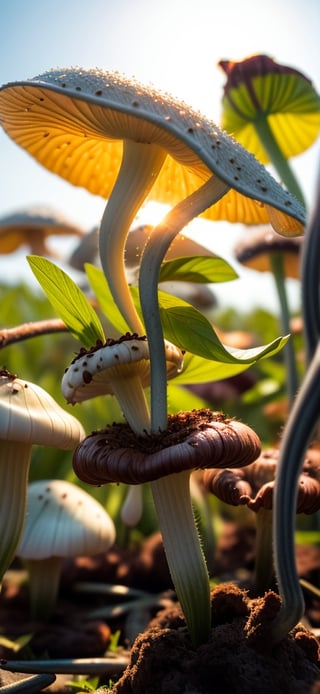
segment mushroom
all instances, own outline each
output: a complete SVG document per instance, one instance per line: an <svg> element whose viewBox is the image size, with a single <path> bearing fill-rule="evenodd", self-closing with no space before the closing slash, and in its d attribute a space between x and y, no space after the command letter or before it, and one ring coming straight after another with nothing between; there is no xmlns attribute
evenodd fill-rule
<svg viewBox="0 0 320 694"><path fill-rule="evenodd" d="M246 267L261 272L272 272L280 305L281 321L282 334L290 334L290 312L285 282L286 278L300 279L300 262L302 243L302 238L282 238L269 226L262 226L249 232L236 246L234 252L237 261ZM288 341L284 348L287 377L287 385L288 400L291 406L298 390L299 384L295 354L292 340Z"/></svg>
<svg viewBox="0 0 320 694"><path fill-rule="evenodd" d="M115 540L115 526L110 516L98 501L80 487L65 480L52 479L32 481L28 486L27 509L24 531L16 553L18 557L24 560L29 574L29 583L31 612L34 619L48 619L51 615L56 601L63 559L69 557L94 555L107 552Z"/></svg>
<svg viewBox="0 0 320 694"><path fill-rule="evenodd" d="M142 326L133 304L126 282L123 259L126 237L134 217L148 195L157 201L172 204L198 189L202 203L200 211L213 219L224 219L255 223L270 221L281 234L297 235L303 232L304 211L295 198L281 188L264 168L246 151L218 127L182 103L116 73L75 68L53 70L29 80L5 84L0 91L0 121L8 135L51 171L70 181L108 199L100 230L100 258L114 298L132 331L143 334ZM201 183L210 179L211 184L203 191ZM195 216L190 208L189 217Z"/></svg>
<svg viewBox="0 0 320 694"><path fill-rule="evenodd" d="M142 435L150 425L148 405L145 398L144 387L150 384L150 358L147 338L128 333L116 340L108 338L105 345L99 343L89 351L83 347L66 370L62 380L62 391L68 403L74 404L104 394L114 394L117 398L129 424L135 432ZM181 372L183 365L183 354L179 348L166 341L165 346L166 351L167 377L171 378Z"/></svg>
<svg viewBox="0 0 320 694"><path fill-rule="evenodd" d="M26 495L32 448L33 444L73 450L84 436L83 428L77 419L64 411L47 392L37 385L20 379L3 368L0 372L0 433L1 443L0 466L0 486L1 492L0 515L0 533L1 537L0 554L0 581L13 559L21 536L25 515Z"/></svg>
<svg viewBox="0 0 320 694"><path fill-rule="evenodd" d="M137 436L127 424L116 423L86 437L74 452L73 467L78 477L87 484L99 485L113 482L134 485L151 482L154 498L168 562L173 582L185 616L192 640L197 645L208 638L210 627L210 587L201 547L199 543L192 512L189 488L191 470L209 467L225 467L247 465L255 460L260 451L260 443L258 437L247 425L225 417L222 413L204 409L169 415L167 429L156 434Z"/></svg>
<svg viewBox="0 0 320 694"><path fill-rule="evenodd" d="M244 505L256 513L256 549L255 572L255 586L259 595L270 589L274 574L272 556L272 519L273 499L276 473L279 457L279 448L264 450L256 461L244 468L239 468L218 470L212 469L204 471L203 476L204 487L222 501L233 506ZM313 514L320 510L320 480L319 447L313 446L307 450L298 483L296 506L296 513Z"/></svg>
<svg viewBox="0 0 320 694"><path fill-rule="evenodd" d="M24 245L30 248L31 253L46 256L52 256L57 254L45 243L48 236L81 236L85 233L80 227L74 224L59 212L44 206L35 206L29 208L18 210L0 218L0 254L8 254L14 252L20 247Z"/></svg>
<svg viewBox="0 0 320 694"><path fill-rule="evenodd" d="M266 55L253 55L241 61L221 60L219 65L227 75L222 104L222 127L228 131L263 163L272 162L284 183L299 199L303 200L303 194L287 160L303 152L314 143L320 132L319 96L309 79L296 69L278 63Z"/></svg>

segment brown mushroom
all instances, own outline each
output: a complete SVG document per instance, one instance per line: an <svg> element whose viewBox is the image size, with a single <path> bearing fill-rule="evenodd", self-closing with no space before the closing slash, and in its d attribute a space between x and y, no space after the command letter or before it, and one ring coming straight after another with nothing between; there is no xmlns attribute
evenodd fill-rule
<svg viewBox="0 0 320 694"><path fill-rule="evenodd" d="M256 513L256 548L255 587L260 594L269 589L273 578L272 545L272 520L273 498L276 472L279 456L279 448L264 450L257 460L244 468L239 468L219 470L205 470L203 474L203 482L206 489L225 503L234 506L246 505L250 509ZM296 513L313 514L320 510L320 454L319 447L315 445L307 450L298 483Z"/></svg>
<svg viewBox="0 0 320 694"><path fill-rule="evenodd" d="M85 232L81 227L73 223L62 214L57 211L45 206L35 206L29 208L18 210L11 213L0 218L0 254L7 254L12 253L17 250L22 246L26 246L30 249L31 253L46 256L57 256L57 253L49 247L46 240L50 236L83 236Z"/></svg>

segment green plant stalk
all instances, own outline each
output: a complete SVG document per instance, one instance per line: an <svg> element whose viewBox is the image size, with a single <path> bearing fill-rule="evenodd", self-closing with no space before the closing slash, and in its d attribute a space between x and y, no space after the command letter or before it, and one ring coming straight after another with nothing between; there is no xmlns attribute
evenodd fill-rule
<svg viewBox="0 0 320 694"><path fill-rule="evenodd" d="M262 113L253 121L253 125L260 140L270 160L278 173L281 180L286 187L288 191L295 195L300 202L305 206L304 196L300 186L291 168L287 159L283 154L274 136L266 115Z"/></svg>
<svg viewBox="0 0 320 694"><path fill-rule="evenodd" d="M166 156L166 152L156 145L136 143L132 141L125 141L123 147L123 156L119 174L109 199L102 218L99 235L99 248L102 267L107 278L114 300L122 314L133 331L140 335L144 335L144 328L134 306L126 279L124 257L126 238L132 223L137 213L148 194L159 173Z"/></svg>
<svg viewBox="0 0 320 694"><path fill-rule="evenodd" d="M319 417L320 405L320 390L318 386L320 377L320 341L293 406L284 432L277 469L275 485L274 501L273 537L275 571L278 582L282 605L278 616L274 622L271 633L274 642L280 642L301 618L304 610L304 601L297 573L295 562L295 548L294 543L298 481L305 454Z"/></svg>
<svg viewBox="0 0 320 694"><path fill-rule="evenodd" d="M304 243L302 249L301 273L302 289L302 308L304 328L306 359L307 366L310 363L317 345L320 333L320 307L319 274L320 240L320 196L317 194L315 205L305 232ZM320 181L318 177L318 186Z"/></svg>
<svg viewBox="0 0 320 694"><path fill-rule="evenodd" d="M49 620L53 612L56 601L59 585L63 558L54 556L41 559L26 559L24 562L29 574L29 589L31 616L33 620L44 622Z"/></svg>
<svg viewBox="0 0 320 694"><path fill-rule="evenodd" d="M191 503L189 483L190 479L190 471L168 476L151 483L152 491L170 572L194 647L208 640L211 626L210 593L209 577L195 522Z"/></svg>
<svg viewBox="0 0 320 694"><path fill-rule="evenodd" d="M229 190L229 186L213 175L209 180L193 193L174 207L164 218L162 222L153 229L143 253L139 273L139 290L141 306L149 345L151 367L151 428L153 432L167 428L167 404L166 365L163 335L158 302L158 287L160 267L164 257L171 243L175 237L192 219L200 214L218 200Z"/></svg>
<svg viewBox="0 0 320 694"><path fill-rule="evenodd" d="M1 440L1 446L0 469L0 487L2 497L0 507L0 583L2 580L5 572L9 567L15 556L18 545L22 535L26 511L27 489L32 447L30 444Z"/></svg>
<svg viewBox="0 0 320 694"><path fill-rule="evenodd" d="M270 587L274 574L272 548L272 509L266 509L261 506L256 515L256 551L254 577L255 587L258 595L263 595Z"/></svg>
<svg viewBox="0 0 320 694"><path fill-rule="evenodd" d="M186 472L164 478L151 483L151 487L169 568L176 592L183 611L194 647L209 639L211 621L210 586L207 567L193 513L190 492L190 473ZM158 302L158 282L161 263L170 244L178 232L193 218L202 212L227 192L228 186L214 176L198 190L175 207L153 231L143 254L140 267L139 282L140 299L149 345L151 368L151 431L156 432L167 429L167 402L166 365L163 334Z"/></svg>
<svg viewBox="0 0 320 694"><path fill-rule="evenodd" d="M281 316L281 328L284 335L290 334L290 311L288 303L288 297L286 289L285 278L283 266L283 257L281 253L270 253L270 262L275 282L280 306ZM289 403L289 407L291 407L298 391L299 381L297 370L296 359L292 338L290 338L284 348L284 357L285 357L287 392Z"/></svg>

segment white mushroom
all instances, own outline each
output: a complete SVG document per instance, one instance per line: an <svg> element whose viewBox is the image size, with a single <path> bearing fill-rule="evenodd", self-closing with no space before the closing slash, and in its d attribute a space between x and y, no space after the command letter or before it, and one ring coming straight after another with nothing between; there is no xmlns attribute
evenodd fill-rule
<svg viewBox="0 0 320 694"><path fill-rule="evenodd" d="M0 438L1 442L0 457L0 534L1 538L0 549L0 581L13 560L21 535L24 523L27 487L32 448L33 444L73 450L86 434L77 419L69 414L44 390L35 384L22 380L5 370L0 370Z"/></svg>
<svg viewBox="0 0 320 694"><path fill-rule="evenodd" d="M54 607L59 586L62 565L64 557L87 556L106 552L115 542L115 526L110 516L98 501L79 487L64 480L38 480L29 484L26 519L23 535L16 555L24 560L28 569L31 607L32 616L36 619L45 619L50 616Z"/></svg>

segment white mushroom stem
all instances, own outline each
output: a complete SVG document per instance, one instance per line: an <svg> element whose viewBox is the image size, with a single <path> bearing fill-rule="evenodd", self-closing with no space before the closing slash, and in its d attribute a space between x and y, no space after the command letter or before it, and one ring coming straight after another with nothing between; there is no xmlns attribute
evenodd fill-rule
<svg viewBox="0 0 320 694"><path fill-rule="evenodd" d="M173 583L184 614L187 625L194 647L208 640L211 626L210 589L209 578L205 560L194 518L191 501L190 490L190 470L168 476L151 483L152 491L168 563Z"/></svg>
<svg viewBox="0 0 320 694"><path fill-rule="evenodd" d="M47 621L52 614L56 601L59 587L63 558L56 556L38 559L25 559L24 562L29 574L29 593L31 617L37 621Z"/></svg>
<svg viewBox="0 0 320 694"><path fill-rule="evenodd" d="M0 468L0 488L2 491L2 495L0 507L0 527L1 531L0 546L0 583L2 580L5 572L9 567L15 556L18 545L22 534L25 516L27 488L32 446L28 444L2 440L1 445Z"/></svg>
<svg viewBox="0 0 320 694"><path fill-rule="evenodd" d="M128 286L125 272L124 255L126 238L133 220L153 185L159 173L166 156L166 152L158 146L125 140L123 146L123 155L121 167L119 173L102 218L99 237L99 244L101 263L109 284L115 302L133 332L143 335L145 331L134 306Z"/></svg>
<svg viewBox="0 0 320 694"><path fill-rule="evenodd" d="M158 287L160 267L169 246L180 230L194 218L220 199L229 190L229 186L214 175L192 194L176 205L152 231L142 257L139 278L139 287L140 299L149 346L150 354L151 382L151 427L153 432L167 428L166 368L165 354L162 328L158 302Z"/></svg>

